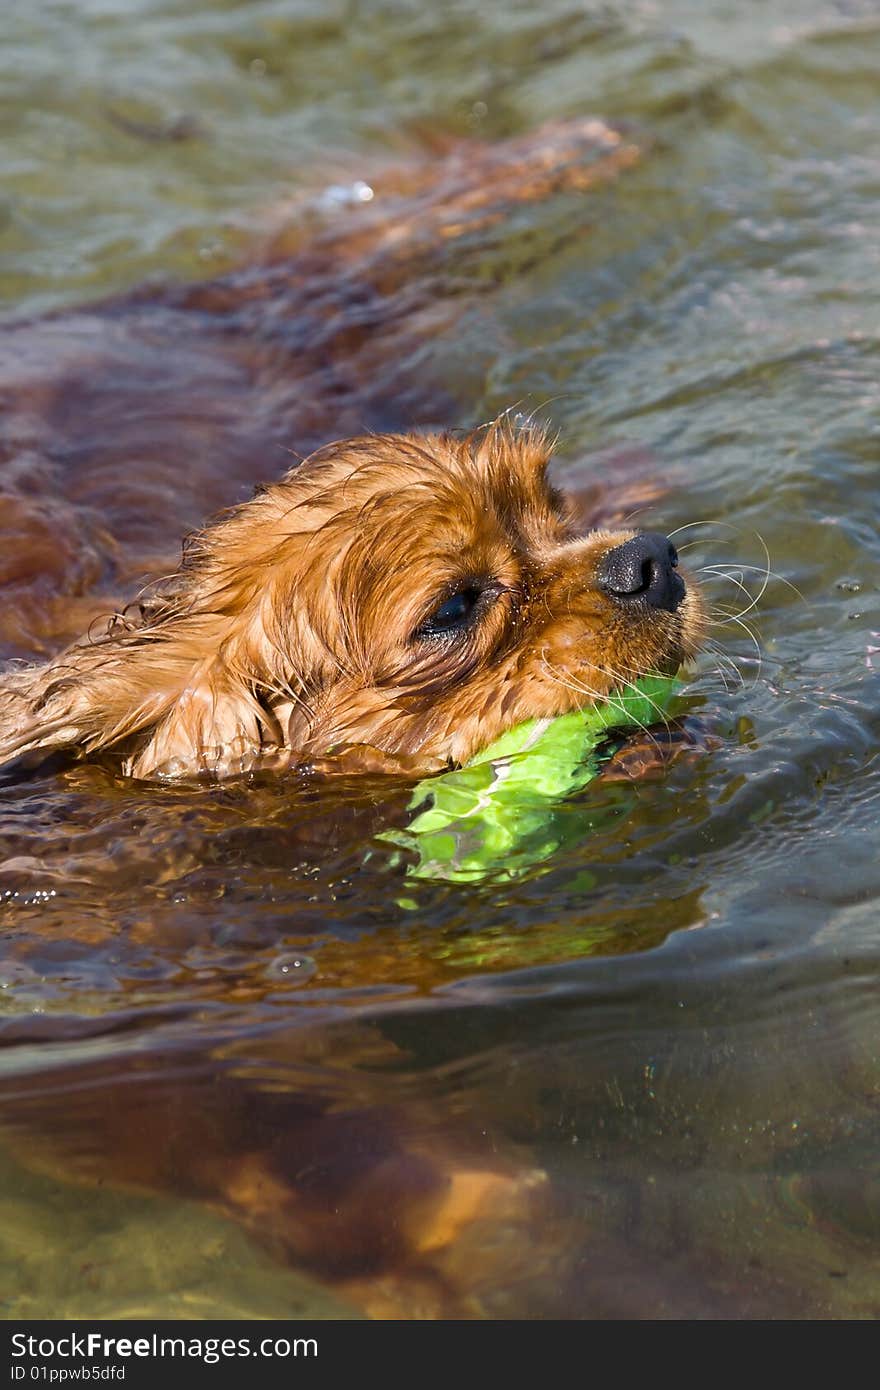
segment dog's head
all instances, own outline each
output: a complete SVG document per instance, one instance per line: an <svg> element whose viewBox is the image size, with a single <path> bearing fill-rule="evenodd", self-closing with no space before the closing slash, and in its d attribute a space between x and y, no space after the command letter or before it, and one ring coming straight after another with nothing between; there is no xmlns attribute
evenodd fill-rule
<svg viewBox="0 0 880 1390"><path fill-rule="evenodd" d="M377 761L420 773L463 762L506 730L530 718L557 715L591 703L647 673L673 671L699 646L704 620L701 597L680 576L674 548L664 536L626 531L579 533L566 500L547 480L549 446L540 431L515 431L504 422L472 436L373 436L330 445L191 541L180 574L144 605L138 624L112 623L102 640L78 644L49 666L0 682L0 759L51 748L118 749L132 775L239 772L276 750L306 764L346 750L374 750Z"/></svg>

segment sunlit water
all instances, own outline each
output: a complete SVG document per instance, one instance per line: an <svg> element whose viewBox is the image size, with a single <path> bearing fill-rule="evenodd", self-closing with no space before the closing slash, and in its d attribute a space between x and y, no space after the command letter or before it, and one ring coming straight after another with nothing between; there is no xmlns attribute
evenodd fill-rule
<svg viewBox="0 0 880 1390"><path fill-rule="evenodd" d="M246 3L169 0L40 0L5 13L0 51L0 291L10 318L63 308L156 275L200 277L231 266L284 203L370 178L370 165L413 152L428 133L501 137L586 111L629 123L649 148L641 165L593 196L522 209L469 258L467 275L500 286L429 350L462 425L524 401L561 431L562 472L574 481L635 455L664 490L638 524L673 532L691 566L736 565L703 574L711 600L743 620L724 623L679 707L700 731L696 750L645 782L595 784L566 809L574 830L557 856L511 884L455 885L408 880L379 833L405 820L407 789L378 782L151 787L87 766L7 778L0 793L0 1084L8 1116L0 1239L0 1299L6 1316L279 1316L347 1311L267 1237L212 1209L171 1162L158 1189L91 1178L108 1106L140 1116L139 1144L168 1143L169 1113L200 1114L192 1142L240 1147L255 1094L279 1127L304 1094L345 1111L398 1110L422 1133L515 1154L550 1174L549 1257L482 1296L486 1316L876 1316L880 1308L880 1041L878 1037L880 605L878 601L880 198L880 17L868 0L527 5Z"/></svg>

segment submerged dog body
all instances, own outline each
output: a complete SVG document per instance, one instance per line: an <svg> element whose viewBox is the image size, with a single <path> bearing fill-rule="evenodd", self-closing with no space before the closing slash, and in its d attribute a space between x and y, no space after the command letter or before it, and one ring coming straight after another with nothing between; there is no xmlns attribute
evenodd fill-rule
<svg viewBox="0 0 880 1390"><path fill-rule="evenodd" d="M605 529L580 535L572 508L546 478L550 449L542 433L502 423L467 437L379 435L329 445L189 541L180 573L157 586L148 598L110 621L102 635L80 641L47 665L0 676L0 762L65 749L81 754L108 752L133 776L230 775L269 761L379 767L421 774L466 760L506 730L532 717L551 717L591 703L648 672L673 670L697 651L704 620L699 594L686 588L677 571L677 556L665 537Z"/></svg>
<svg viewBox="0 0 880 1390"><path fill-rule="evenodd" d="M469 437L380 433L328 446L190 539L180 570L46 663L0 671L0 766L52 755L106 757L131 777L228 776L252 768L386 769L416 776L465 761L511 726L584 706L650 671L669 671L697 650L705 621L700 593L684 585L667 538L589 526L610 515L604 498L584 522L547 479L547 440L503 422ZM263 260L197 286L147 287L103 304L15 327L0 346L0 587L0 644L8 654L49 656L149 572L168 572L167 541L255 483L290 441L307 450L342 431L403 429L475 408L452 393L433 345L495 281L485 274L486 238L512 207L596 188L637 161L638 149L600 122L575 120L496 147L472 144L404 170L352 217L296 221ZM445 1134L444 1088L424 1105L387 1084L398 1050L372 1028L316 1035L314 1023L268 1039L270 1065L244 1066L234 1038L252 1036L246 998L256 978L212 951L200 913L129 912L94 873L99 836L79 874L64 864L63 910L36 910L14 933L28 972L42 968L44 940L56 971L69 935L75 957L106 928L114 961L108 1016L118 1021L118 980L132 990L132 1019L142 1010L144 941L175 988L174 1042L160 1029L155 1051L140 1046L42 1064L25 1087L13 1071L4 1095L5 1135L57 1178L187 1194L211 1202L323 1277L363 1283L349 1293L374 1313L396 1278L395 1313L474 1315L476 1293L490 1311L524 1265L533 1273L546 1251L559 1278L560 1248L547 1230L547 1180L526 1155L505 1152L482 1104L471 1135L457 1108ZM358 959L343 933L344 983L411 980L426 993L435 983L427 951L392 967L368 937ZM619 457L609 491L613 518L656 496L641 477L633 497ZM205 997L244 1012L229 1034L202 1032ZM28 1001L15 1038L82 1037L73 994L71 1034L48 1032ZM29 825L8 852L7 873L35 879ZM209 994L187 984L190 944L211 958ZM150 797L150 824L178 825L167 799ZM313 930L287 906L283 937ZM339 986L323 944L321 989ZM265 962L247 927L243 948L261 972ZM94 1037L94 976L89 975L87 1038ZM46 832L64 845L74 816ZM40 787L33 816L45 816Z"/></svg>
<svg viewBox="0 0 880 1390"><path fill-rule="evenodd" d="M304 464L195 537L177 575L44 666L0 672L0 764L60 751L108 754L133 776L233 773L257 765L319 762L420 773L463 761L505 729L531 716L565 712L650 669L677 664L699 641L699 599L677 593L666 543L629 558L635 569L620 582L599 573L604 557L633 539L631 532L582 535L544 476L548 448L539 435L498 426L468 439L380 434L319 449ZM423 348L457 323L463 304L488 291L482 268L485 239L513 207L562 195L573 199L619 175L640 158L635 144L593 119L557 123L497 146L462 141L442 157L387 171L355 217L296 217L258 261L196 286L147 287L98 306L11 327L0 350L0 532L0 582L9 598L0 615L0 647L28 659L55 652L146 573L169 571L168 540L235 495L242 496L290 441L307 450L339 430L399 428L462 414ZM565 235L582 234L579 216Z"/></svg>

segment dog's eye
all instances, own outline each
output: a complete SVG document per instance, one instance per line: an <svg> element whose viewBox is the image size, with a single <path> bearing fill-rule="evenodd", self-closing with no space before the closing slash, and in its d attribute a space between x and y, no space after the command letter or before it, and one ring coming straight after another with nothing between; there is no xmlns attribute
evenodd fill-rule
<svg viewBox="0 0 880 1390"><path fill-rule="evenodd" d="M466 631L470 626L485 594L486 590L476 585L468 585L450 596L427 618L421 623L414 633L415 639L422 639L440 637L451 637Z"/></svg>

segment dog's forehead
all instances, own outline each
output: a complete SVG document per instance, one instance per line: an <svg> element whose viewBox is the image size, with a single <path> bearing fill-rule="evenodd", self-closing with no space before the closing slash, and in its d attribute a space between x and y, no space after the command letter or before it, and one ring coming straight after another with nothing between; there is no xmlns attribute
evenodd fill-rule
<svg viewBox="0 0 880 1390"><path fill-rule="evenodd" d="M365 542L380 554L384 552L414 561L488 572L511 554L532 550L533 538L542 532L533 499L500 484L489 476L479 474L436 476L429 481L408 482L376 492L357 512L357 528Z"/></svg>
<svg viewBox="0 0 880 1390"><path fill-rule="evenodd" d="M541 551L549 533L558 526L558 516L544 477L548 451L542 436L513 434L506 429L462 438L445 435L406 436L382 435L347 441L314 455L289 482L295 494L294 513L312 531L324 552L347 553L353 562L357 559L368 573L421 566L424 574L505 571L510 557Z"/></svg>
<svg viewBox="0 0 880 1390"><path fill-rule="evenodd" d="M485 431L459 438L451 435L375 435L343 441L318 451L290 475L290 479L317 496L341 491L344 496L365 500L373 493L383 492L392 484L400 486L420 485L468 490L483 488L489 496L520 495L522 500L544 489L543 477L550 451L547 441L539 431L496 426Z"/></svg>
<svg viewBox="0 0 880 1390"><path fill-rule="evenodd" d="M347 538L353 555L366 572L385 576L390 570L409 572L414 582L435 583L438 577L493 572L508 568L512 555L523 547L518 529L505 519L491 497L477 487L465 493L435 483L431 488L412 485L378 493L358 511L356 534ZM340 541L346 528L344 518L338 519Z"/></svg>

